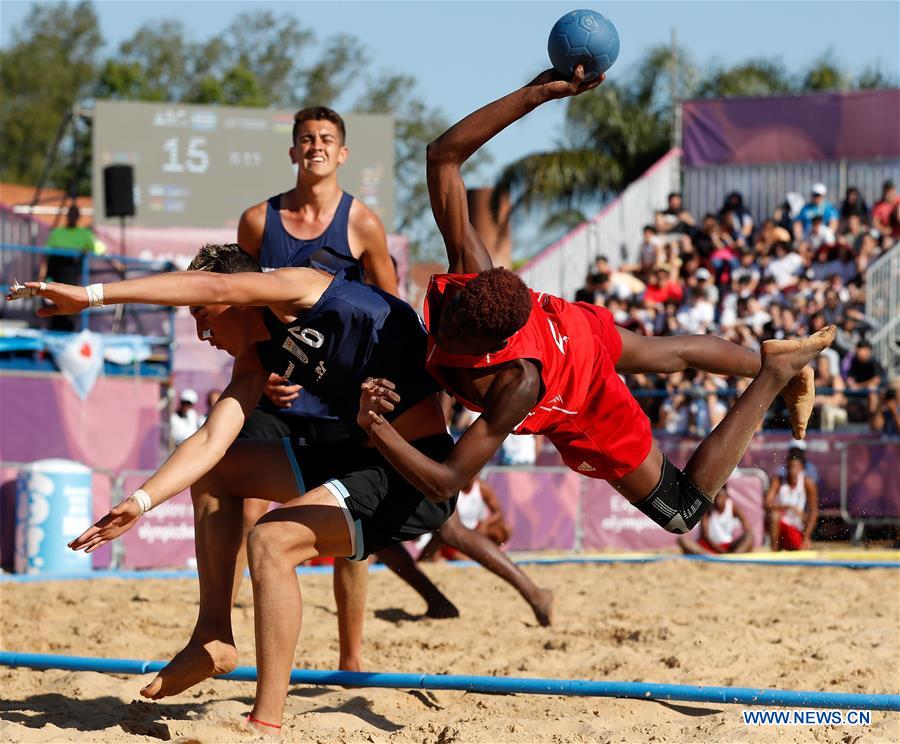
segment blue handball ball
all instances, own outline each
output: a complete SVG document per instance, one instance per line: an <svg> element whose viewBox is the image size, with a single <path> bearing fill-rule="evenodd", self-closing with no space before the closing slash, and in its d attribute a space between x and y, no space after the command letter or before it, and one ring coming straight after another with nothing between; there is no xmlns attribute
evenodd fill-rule
<svg viewBox="0 0 900 744"><path fill-rule="evenodd" d="M557 21L551 31L548 43L548 53L554 68L567 79L571 78L577 65L581 63L584 67L586 80L592 80L611 67L617 58L620 47L619 35L613 23L595 10L580 9L569 12Z"/></svg>

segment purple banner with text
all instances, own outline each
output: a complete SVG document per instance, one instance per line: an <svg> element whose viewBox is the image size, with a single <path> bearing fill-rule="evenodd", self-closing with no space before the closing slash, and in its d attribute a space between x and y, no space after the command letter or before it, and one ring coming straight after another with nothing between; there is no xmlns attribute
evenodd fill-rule
<svg viewBox="0 0 900 744"><path fill-rule="evenodd" d="M840 92L803 95L685 101L683 105L683 163L687 168L723 164L751 164L870 159L900 156L900 89Z"/></svg>

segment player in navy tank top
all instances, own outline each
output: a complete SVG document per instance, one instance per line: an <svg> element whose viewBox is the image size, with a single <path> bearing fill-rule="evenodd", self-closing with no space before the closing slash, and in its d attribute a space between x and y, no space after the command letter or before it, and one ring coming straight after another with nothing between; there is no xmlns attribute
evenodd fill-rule
<svg viewBox="0 0 900 744"><path fill-rule="evenodd" d="M317 267L333 273L342 269L351 280L366 280L392 294L397 295L396 273L388 252L384 227L375 212L342 190L338 182L338 169L349 158L344 120L334 110L323 107L308 107L295 113L289 155L297 170L294 188L246 209L239 222L237 242L267 270L291 267ZM319 398L273 373L256 409L249 416L239 436L245 439L278 439L287 436L304 441L336 445L350 438L350 431ZM334 586L339 611L340 669L359 670L368 567L338 558L335 562ZM243 518L244 536L269 507L267 501L244 499ZM237 561L244 563L246 551L243 544ZM348 615L342 610L346 605L354 611Z"/></svg>
<svg viewBox="0 0 900 744"><path fill-rule="evenodd" d="M280 722L302 612L295 566L316 556L343 556L362 561L375 550L437 530L452 512L456 502L433 503L397 474L374 447L368 446L358 425L359 388L368 377L386 375L396 379L405 399L388 413L393 422L425 456L442 458L452 447L433 380L424 369L426 333L414 309L386 292L314 269L283 269L266 273L238 245L204 247L188 271L104 284L105 304L136 303L190 306L201 338L236 357L231 381L200 430L187 439L142 487L72 543L71 548L94 550L132 528L144 512L189 487L195 501L197 550L201 603L200 616L191 641L141 694L156 699L176 693L208 677L234 668L238 660L229 622L238 548L241 540L240 500L246 493L284 505L266 514L249 534L248 547L257 621L258 698L252 715L260 720ZM355 441L340 447L297 447L290 441L243 441L224 458L272 371L323 395L353 431ZM56 306L44 315L80 313L88 304L89 292L83 287L29 282L27 292L47 297ZM207 520L198 503L214 517Z"/></svg>
<svg viewBox="0 0 900 744"><path fill-rule="evenodd" d="M291 156L298 168L296 189L273 197L245 211L238 228L238 243L259 260L263 270L293 266L315 267L333 273L341 270L349 280L367 280L393 294L397 293L396 276L387 251L385 233L376 216L337 185L337 170L346 157L344 120L330 109L315 107L297 112ZM304 390L286 384L275 374L257 409L252 413L239 436L243 438L278 438L289 436L314 444L336 444L349 437L349 432L326 402ZM541 626L551 621L551 592L542 590L492 542L452 517L441 527L440 538L510 583L528 602ZM340 667L357 670L361 653L365 584L362 568L337 560L335 581L340 633ZM426 615L433 617L456 617L459 611L417 566L405 548L389 545L377 557L420 594L427 604ZM246 533L266 511L269 504L259 499L244 499L244 528ZM346 601L353 593L355 602Z"/></svg>

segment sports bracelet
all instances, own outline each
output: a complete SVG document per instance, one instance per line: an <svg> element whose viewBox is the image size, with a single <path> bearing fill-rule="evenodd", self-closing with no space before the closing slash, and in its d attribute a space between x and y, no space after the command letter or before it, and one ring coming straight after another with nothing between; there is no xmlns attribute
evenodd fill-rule
<svg viewBox="0 0 900 744"><path fill-rule="evenodd" d="M88 297L89 306L91 308L104 306L104 298L103 283L94 283L96 284L87 285L86 289Z"/></svg>
<svg viewBox="0 0 900 744"><path fill-rule="evenodd" d="M141 514L143 514L150 510L153 506L148 493L142 489L139 489L133 493L130 498L134 500L138 504Z"/></svg>

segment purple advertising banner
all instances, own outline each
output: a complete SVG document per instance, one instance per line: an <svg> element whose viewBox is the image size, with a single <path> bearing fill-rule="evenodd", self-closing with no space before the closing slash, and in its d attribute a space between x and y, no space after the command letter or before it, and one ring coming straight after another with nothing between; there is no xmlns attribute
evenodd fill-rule
<svg viewBox="0 0 900 744"><path fill-rule="evenodd" d="M759 98L740 98L686 101L683 105L683 165L689 167L728 164L751 164L843 160L860 160L900 156L900 89L891 89Z"/></svg>
<svg viewBox="0 0 900 744"><path fill-rule="evenodd" d="M510 550L571 550L580 548L586 551L609 550L648 551L676 548L677 536L662 529L634 507L604 481L588 478L567 469L490 468L484 479L494 490L503 508L505 518L512 526L512 536L504 547ZM763 482L759 476L750 474L737 474L728 481L729 494L744 511L751 525L755 545L760 545L763 537ZM581 522L581 543L579 547L577 536L579 517Z"/></svg>
<svg viewBox="0 0 900 744"><path fill-rule="evenodd" d="M160 416L157 407L160 396L159 381L143 378L99 378L86 400L82 401L61 374L19 376L13 373L0 375L0 461L30 462L47 458L62 458L76 461L91 467L117 471L130 468L155 468L159 462Z"/></svg>
<svg viewBox="0 0 900 744"><path fill-rule="evenodd" d="M512 536L505 546L508 550L537 550L572 549L575 544L578 503L583 476L569 470L515 469L496 468L489 470L485 478L486 483L494 489L503 508L504 514L512 527Z"/></svg>
<svg viewBox="0 0 900 744"><path fill-rule="evenodd" d="M590 480L583 486L583 530L582 549L586 551L623 550L651 551L676 549L678 536L662 529L632 505L604 481ZM728 493L737 505L742 508L750 523L754 545L760 545L763 537L764 514L763 509L763 483L758 476L735 475L727 481ZM699 524L691 534L695 538L699 537L700 529Z"/></svg>
<svg viewBox="0 0 900 744"><path fill-rule="evenodd" d="M192 504L189 491L184 491L145 514L134 528L123 536L124 548L123 567L130 569L161 568L178 568L195 565L194 521ZM139 488L145 477L132 476L124 479L123 491L126 495Z"/></svg>

